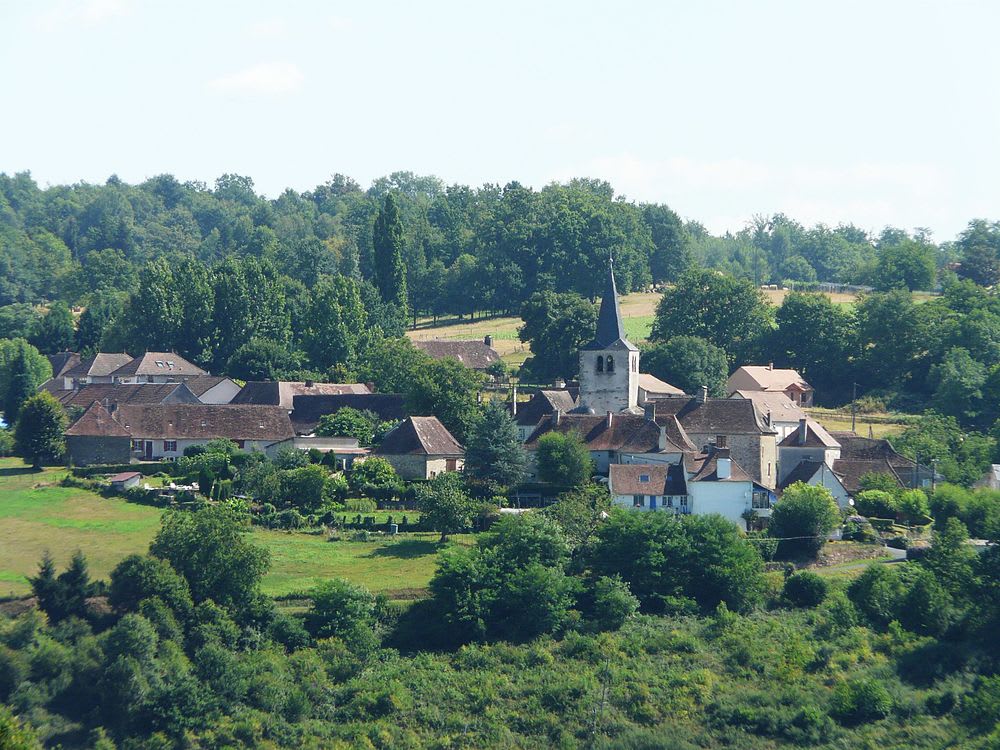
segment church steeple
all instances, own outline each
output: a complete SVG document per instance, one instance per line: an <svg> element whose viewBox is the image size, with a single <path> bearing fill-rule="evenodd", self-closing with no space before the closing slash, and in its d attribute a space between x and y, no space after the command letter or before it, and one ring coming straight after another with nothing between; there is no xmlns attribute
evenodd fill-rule
<svg viewBox="0 0 1000 750"><path fill-rule="evenodd" d="M608 274L604 293L601 299L597 323L595 338L583 348L590 350L598 350L610 348L618 342L623 342L628 349L636 348L627 340L621 315L613 269L613 259L609 257Z"/></svg>

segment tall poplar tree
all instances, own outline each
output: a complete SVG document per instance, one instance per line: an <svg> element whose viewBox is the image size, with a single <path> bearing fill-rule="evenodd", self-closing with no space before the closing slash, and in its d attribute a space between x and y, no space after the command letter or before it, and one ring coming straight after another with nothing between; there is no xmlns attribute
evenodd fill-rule
<svg viewBox="0 0 1000 750"><path fill-rule="evenodd" d="M392 193L388 193L374 223L373 237L375 281L383 300L398 305L405 313L408 303L406 269L403 257L404 242L403 229L398 206Z"/></svg>

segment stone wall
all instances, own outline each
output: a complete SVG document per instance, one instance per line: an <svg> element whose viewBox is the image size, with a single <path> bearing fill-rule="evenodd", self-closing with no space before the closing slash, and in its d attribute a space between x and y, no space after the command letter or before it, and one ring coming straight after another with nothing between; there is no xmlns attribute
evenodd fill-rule
<svg viewBox="0 0 1000 750"><path fill-rule="evenodd" d="M608 412L618 413L636 406L638 402L638 371L639 353L624 350L596 351L585 350L580 353L580 400L583 405L592 409L597 414L604 414ZM608 372L606 365L599 372L597 365L599 356L605 364L608 356L614 357L615 366L613 372Z"/></svg>
<svg viewBox="0 0 1000 750"><path fill-rule="evenodd" d="M130 449L131 443L130 438L124 437L66 436L67 448L70 459L75 466L84 466L96 464L128 464L131 459Z"/></svg>

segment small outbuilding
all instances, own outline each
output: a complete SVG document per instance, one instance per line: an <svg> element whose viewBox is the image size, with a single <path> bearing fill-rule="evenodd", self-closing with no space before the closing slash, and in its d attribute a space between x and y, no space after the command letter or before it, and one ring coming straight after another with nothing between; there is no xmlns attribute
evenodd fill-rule
<svg viewBox="0 0 1000 750"><path fill-rule="evenodd" d="M418 479L431 479L441 473L449 471L461 471L464 467L465 449L435 416L431 416L409 417L387 434L374 454L387 460L395 469L401 478L409 480Z"/></svg>
<svg viewBox="0 0 1000 750"><path fill-rule="evenodd" d="M109 481L113 489L119 490L123 490L138 486L142 476L140 472L134 471L125 471L110 477Z"/></svg>

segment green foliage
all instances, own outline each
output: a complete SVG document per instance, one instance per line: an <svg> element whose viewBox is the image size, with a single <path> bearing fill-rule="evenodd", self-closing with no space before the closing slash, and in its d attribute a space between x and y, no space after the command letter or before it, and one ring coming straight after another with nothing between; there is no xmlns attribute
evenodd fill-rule
<svg viewBox="0 0 1000 750"><path fill-rule="evenodd" d="M595 580L593 584L593 610L592 619L599 630L618 630L630 619L637 614L640 604L638 598L633 595L627 583L617 576L604 576Z"/></svg>
<svg viewBox="0 0 1000 750"><path fill-rule="evenodd" d="M383 301L395 303L405 312L408 302L406 268L403 260L404 239L402 223L395 196L390 192L385 195L381 208L376 215L373 233L373 241L375 280Z"/></svg>
<svg viewBox="0 0 1000 750"><path fill-rule="evenodd" d="M888 716L893 709L894 703L892 696L879 681L869 678L861 678L847 681L838 685L834 693L832 713L845 723L852 724L882 719Z"/></svg>
<svg viewBox="0 0 1000 750"><path fill-rule="evenodd" d="M415 415L435 415L459 442L465 442L480 415L478 397L483 378L481 374L452 359L429 360L413 373L404 390L406 406L409 413Z"/></svg>
<svg viewBox="0 0 1000 750"><path fill-rule="evenodd" d="M417 505L423 515L422 519L425 525L441 534L441 541L445 542L449 534L457 533L471 527L474 519L481 507L482 503L468 496L464 491L461 478L458 474L450 472L441 474L428 483L417 486L415 495Z"/></svg>
<svg viewBox="0 0 1000 750"><path fill-rule="evenodd" d="M589 561L594 574L609 576L620 575L647 611L660 612L683 605L684 600L693 601L707 611L724 601L734 611L749 611L760 604L763 590L763 563L752 544L742 537L732 523L719 516L674 516L658 513L632 513L617 509L597 533L597 540L589 553Z"/></svg>
<svg viewBox="0 0 1000 750"><path fill-rule="evenodd" d="M307 513L314 512L322 506L325 499L326 481L329 475L325 467L313 464L285 471L281 475L281 490L283 498L286 502Z"/></svg>
<svg viewBox="0 0 1000 750"><path fill-rule="evenodd" d="M594 465L586 446L576 432L570 431L565 433L555 432L546 433L537 441L536 456L539 477L542 481L559 486L580 487L588 482L594 471Z"/></svg>
<svg viewBox="0 0 1000 750"><path fill-rule="evenodd" d="M900 503L897 496L899 492L893 492L872 489L863 491L857 494L855 498L855 508L861 515L872 518L889 519L894 519L900 511Z"/></svg>
<svg viewBox="0 0 1000 750"><path fill-rule="evenodd" d="M691 270L679 278L676 285L664 294L658 306L650 339L655 342L667 342L677 333L701 338L726 352L730 359L730 364L740 364L752 359L772 325L772 313L762 293L751 283L707 270Z"/></svg>
<svg viewBox="0 0 1000 750"><path fill-rule="evenodd" d="M801 571L793 574L785 580L782 592L783 597L795 607L815 607L821 604L826 597L829 588L825 579L814 573L807 571Z"/></svg>
<svg viewBox="0 0 1000 750"><path fill-rule="evenodd" d="M40 750L42 746L33 732L22 723L6 706L0 705L0 747L4 750Z"/></svg>
<svg viewBox="0 0 1000 750"><path fill-rule="evenodd" d="M874 286L881 291L887 291L892 289L929 290L933 288L936 275L936 248L930 243L906 238L898 242L887 244L880 243L878 260L874 273Z"/></svg>
<svg viewBox="0 0 1000 750"><path fill-rule="evenodd" d="M51 394L46 391L42 391L24 401L20 410L15 430L15 443L17 452L36 468L61 461L65 453L65 440L63 434L67 427L67 418L61 406Z"/></svg>
<svg viewBox="0 0 1000 750"><path fill-rule="evenodd" d="M954 417L929 411L909 425L900 435L894 437L893 444L901 453L913 459L918 459L925 468L936 460L935 468L950 482L968 486L982 477L989 466L995 450L995 439L964 430Z"/></svg>
<svg viewBox="0 0 1000 750"><path fill-rule="evenodd" d="M523 304L520 313L523 324L518 331L519 340L530 345L532 355L522 366L522 380L528 379L541 383L553 382L557 378L574 378L579 372L579 348L593 337L597 319L597 309L592 303L575 293L559 293L545 291L535 293Z"/></svg>
<svg viewBox="0 0 1000 750"><path fill-rule="evenodd" d="M46 357L39 353L37 349L23 339L13 339L11 340L0 340L0 404L6 412L10 404L16 403L20 406L26 398L25 394L29 389L33 391L52 376L51 365ZM4 418L10 425L14 424L15 414L9 419ZM20 382L14 385L14 377L21 377ZM28 377L22 378L26 370ZM12 394L12 386L16 393Z"/></svg>
<svg viewBox="0 0 1000 750"><path fill-rule="evenodd" d="M51 354L63 351L72 351L75 341L75 326L73 316L67 304L63 301L56 301L49 308L46 314L36 322L30 337L32 343L44 354Z"/></svg>
<svg viewBox="0 0 1000 750"><path fill-rule="evenodd" d="M225 370L230 377L248 381L270 381L283 379L287 373L295 372L301 365L299 356L282 343L267 339L252 338L235 350L226 365Z"/></svg>
<svg viewBox="0 0 1000 750"><path fill-rule="evenodd" d="M94 588L90 579L87 563L82 553L78 549L73 555L70 563L64 571L56 577L54 563L47 552L40 563L38 574L30 580L33 593L38 599L39 607L47 614L51 621L56 622L72 617L84 618L87 614L86 599L93 595Z"/></svg>
<svg viewBox="0 0 1000 750"><path fill-rule="evenodd" d="M556 522L562 530L573 556L585 557L590 546L597 537L597 532L612 505L610 495L603 486L593 485L586 485L560 495L557 501L543 509L542 513Z"/></svg>
<svg viewBox="0 0 1000 750"><path fill-rule="evenodd" d="M687 394L698 394L702 386L708 387L711 397L725 397L726 382L729 374L729 365L725 351L703 339L694 336L678 335L642 351L642 364L643 370L681 389Z"/></svg>
<svg viewBox="0 0 1000 750"><path fill-rule="evenodd" d="M130 555L121 561L110 573L109 603L118 610L136 612L143 601L155 598L161 601L181 620L186 619L193 607L190 591L186 580L175 571L167 561L147 555Z"/></svg>
<svg viewBox="0 0 1000 750"><path fill-rule="evenodd" d="M315 434L319 436L338 437L351 437L356 438L361 446L371 446L373 439L377 420L372 415L350 407L340 409L332 414L323 415L316 426Z"/></svg>
<svg viewBox="0 0 1000 750"><path fill-rule="evenodd" d="M769 535L779 539L778 555L785 557L815 557L830 533L839 523L841 518L839 509L830 492L825 487L809 485L798 482L785 489L780 500L774 508L768 527Z"/></svg>
<svg viewBox="0 0 1000 750"><path fill-rule="evenodd" d="M316 638L340 638L354 654L365 656L378 647L379 640L375 615L376 604L374 596L364 588L340 579L334 579L319 586L310 595L312 606L305 616L304 623L309 632Z"/></svg>
<svg viewBox="0 0 1000 750"><path fill-rule="evenodd" d="M218 506L190 512L171 512L166 515L162 526L149 549L151 554L166 561L187 580L193 599L197 604L209 599L239 615L251 615L260 602L260 582L269 567L270 558L267 550L244 539L242 523L226 508Z"/></svg>
<svg viewBox="0 0 1000 750"><path fill-rule="evenodd" d="M362 462L355 462L347 476L348 481L352 489L357 490L367 486L383 488L394 486L399 483L399 478L394 468L386 459L375 456L370 456Z"/></svg>
<svg viewBox="0 0 1000 750"><path fill-rule="evenodd" d="M517 428L504 403L497 399L487 404L481 417L472 430L466 444L465 471L480 480L504 487L516 485L523 479L527 458L517 432Z"/></svg>

